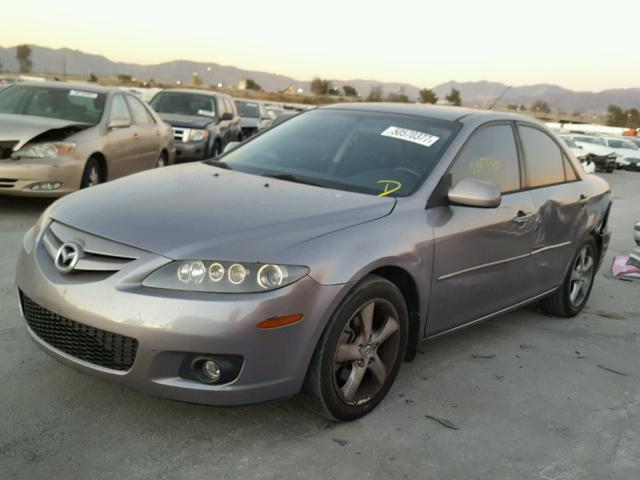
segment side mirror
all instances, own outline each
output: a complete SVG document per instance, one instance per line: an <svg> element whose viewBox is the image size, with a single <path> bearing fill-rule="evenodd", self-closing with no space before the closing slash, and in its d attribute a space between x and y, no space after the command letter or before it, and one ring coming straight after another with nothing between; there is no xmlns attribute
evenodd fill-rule
<svg viewBox="0 0 640 480"><path fill-rule="evenodd" d="M232 113L228 112L224 112L221 117L221 120L224 121L232 120L233 118L233 117Z"/></svg>
<svg viewBox="0 0 640 480"><path fill-rule="evenodd" d="M231 151L238 147L241 143L240 142L232 141L226 145L226 146L223 151L223 153L226 153Z"/></svg>
<svg viewBox="0 0 640 480"><path fill-rule="evenodd" d="M116 118L109 121L108 126L109 129L126 128L130 127L132 122L128 119L124 118Z"/></svg>
<svg viewBox="0 0 640 480"><path fill-rule="evenodd" d="M501 202L501 192L497 185L487 182L469 178L460 181L455 186L451 187L448 193L448 198L451 203L458 205L471 207L494 208L499 206Z"/></svg>

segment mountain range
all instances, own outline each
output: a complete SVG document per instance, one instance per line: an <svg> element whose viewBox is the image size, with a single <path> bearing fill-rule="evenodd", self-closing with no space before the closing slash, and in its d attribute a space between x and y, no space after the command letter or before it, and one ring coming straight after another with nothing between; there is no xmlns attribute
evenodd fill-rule
<svg viewBox="0 0 640 480"><path fill-rule="evenodd" d="M310 82L296 79L273 73L247 70L232 66L183 60L179 60L152 65L115 62L103 56L66 48L54 49L32 45L33 72L56 74L61 75L65 70L67 74L88 76L92 73L98 77L114 77L120 74L129 75L139 80L153 79L165 83L181 82L186 85L191 81L193 73L197 72L206 84L236 85L241 77L251 78L266 90L279 91L290 86L308 91ZM499 97L506 92L498 105L516 104L530 105L537 100L545 100L553 109L571 113L602 112L614 103L624 109L635 107L640 109L640 88L612 89L597 92L575 91L551 84L509 87L503 83L486 81L472 82L451 82L431 87L441 100L454 88L459 90L464 104L481 107L488 107ZM419 87L406 83L381 82L376 80L356 79L346 80L332 79L332 84L338 88L348 84L354 87L365 98L373 87L381 87L385 93L404 92L412 101L419 97ZM15 47L0 48L0 64L3 71L18 71Z"/></svg>

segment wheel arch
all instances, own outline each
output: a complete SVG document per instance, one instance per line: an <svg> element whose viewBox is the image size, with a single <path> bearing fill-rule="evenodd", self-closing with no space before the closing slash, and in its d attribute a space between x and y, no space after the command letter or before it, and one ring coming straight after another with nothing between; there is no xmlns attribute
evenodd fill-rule
<svg viewBox="0 0 640 480"><path fill-rule="evenodd" d="M415 357L420 335L420 298L417 285L411 274L404 268L392 265L375 268L367 274L376 275L384 278L395 285L399 289L403 296L407 306L409 327L407 347L404 360L408 362L412 361Z"/></svg>

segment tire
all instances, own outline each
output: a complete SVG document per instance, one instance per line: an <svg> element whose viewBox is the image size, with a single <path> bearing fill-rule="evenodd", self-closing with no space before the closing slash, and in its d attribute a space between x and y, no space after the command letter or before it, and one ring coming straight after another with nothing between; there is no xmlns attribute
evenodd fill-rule
<svg viewBox="0 0 640 480"><path fill-rule="evenodd" d="M551 314L567 318L573 317L580 313L586 304L591 292L599 259L599 251L595 239L590 235L580 246L571 261L571 266L560 288L551 296L542 301L542 306L545 311ZM584 251L587 258L590 258L590 267L585 270L582 255ZM577 296L574 289L579 288Z"/></svg>
<svg viewBox="0 0 640 480"><path fill-rule="evenodd" d="M91 156L88 160L85 166L82 177L81 182L80 188L83 189L98 185L105 182L105 176L101 165L97 158Z"/></svg>
<svg viewBox="0 0 640 480"><path fill-rule="evenodd" d="M161 152L156 163L156 168L162 168L168 165L168 157L166 153L165 152Z"/></svg>
<svg viewBox="0 0 640 480"><path fill-rule="evenodd" d="M218 157L222 152L222 147L220 142L217 138L211 146L209 152L208 158L212 159Z"/></svg>
<svg viewBox="0 0 640 480"><path fill-rule="evenodd" d="M332 420L351 421L361 417L373 410L385 396L393 384L405 354L408 335L408 317L407 308L401 292L394 284L379 276L369 274L345 298L330 319L315 349L303 387L309 405L315 412ZM363 318L370 318L368 333ZM343 355L344 359L340 360L338 355Z"/></svg>

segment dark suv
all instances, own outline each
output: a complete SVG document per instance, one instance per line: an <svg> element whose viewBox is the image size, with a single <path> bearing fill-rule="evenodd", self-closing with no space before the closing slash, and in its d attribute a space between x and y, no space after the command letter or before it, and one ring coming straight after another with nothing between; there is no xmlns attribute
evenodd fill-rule
<svg viewBox="0 0 640 480"><path fill-rule="evenodd" d="M176 162L207 159L215 157L221 153L229 142L242 141L242 133L239 116L235 104L229 95L201 90L177 89L171 89L158 92L151 101L151 106L159 113L163 120L172 126L174 134L176 151Z"/></svg>

